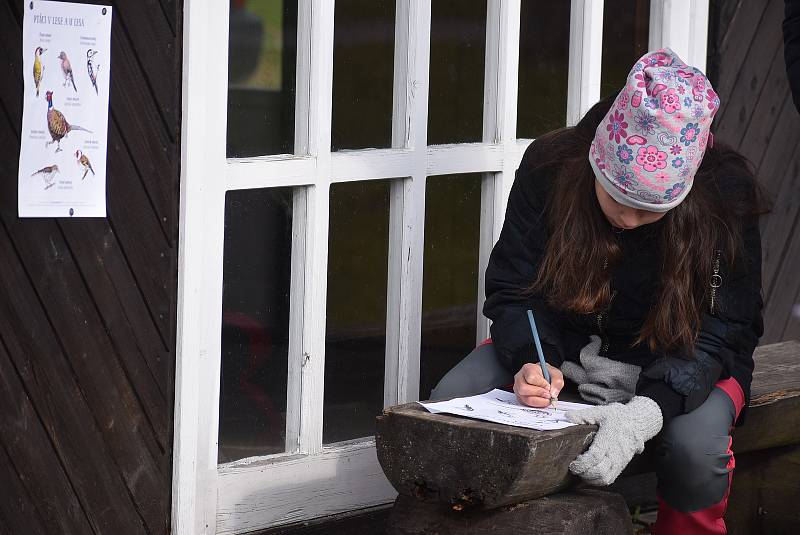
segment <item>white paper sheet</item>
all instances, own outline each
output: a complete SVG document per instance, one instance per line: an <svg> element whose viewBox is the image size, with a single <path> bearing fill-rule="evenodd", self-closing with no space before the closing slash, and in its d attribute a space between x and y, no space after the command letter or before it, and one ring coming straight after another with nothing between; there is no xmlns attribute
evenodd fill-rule
<svg viewBox="0 0 800 535"><path fill-rule="evenodd" d="M24 98L18 183L18 208L20 217L106 217L106 163L109 96L111 10L109 6L35 0L24 2L23 51Z"/></svg>
<svg viewBox="0 0 800 535"><path fill-rule="evenodd" d="M419 402L422 406L432 413L445 413L498 423L539 430L555 430L577 425L568 421L565 416L566 411L586 409L593 406L587 404L558 401L557 409L549 408L541 409L529 407L519 403L514 394L501 390L496 389L484 394L438 402Z"/></svg>

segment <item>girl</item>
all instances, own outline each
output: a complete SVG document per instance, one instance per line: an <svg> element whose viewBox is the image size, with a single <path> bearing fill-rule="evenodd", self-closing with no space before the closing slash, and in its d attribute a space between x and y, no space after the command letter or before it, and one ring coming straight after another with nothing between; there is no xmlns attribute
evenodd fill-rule
<svg viewBox="0 0 800 535"><path fill-rule="evenodd" d="M730 430L747 404L753 367L752 353L763 330L761 314L761 254L757 215L759 207L756 183L743 157L714 143L709 129L720 102L706 77L666 49L646 54L635 64L621 92L596 104L575 127L553 132L534 141L525 153L510 194L504 225L487 267L485 315L492 320L492 341L476 349L442 379L430 396L435 399L473 394L513 382L519 402L536 407L546 407L564 386L564 375L578 384L581 395L599 406L567 415L574 422L600 426L590 448L570 465L570 470L592 484L609 485L654 436L660 509L654 534L726 534L723 520L733 465ZM552 382L543 380L526 315L528 308L534 311Z"/></svg>

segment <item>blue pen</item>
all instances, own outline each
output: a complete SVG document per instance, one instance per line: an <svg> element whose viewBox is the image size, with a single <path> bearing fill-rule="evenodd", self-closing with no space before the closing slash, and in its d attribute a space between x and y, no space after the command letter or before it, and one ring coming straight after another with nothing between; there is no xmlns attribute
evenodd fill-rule
<svg viewBox="0 0 800 535"><path fill-rule="evenodd" d="M548 383L551 384L551 379L547 365L544 357L538 332L532 310L528 309L527 313L531 330L534 340L538 355L540 365L542 370L543 376ZM555 409L556 406L557 398L551 397L550 401Z"/></svg>

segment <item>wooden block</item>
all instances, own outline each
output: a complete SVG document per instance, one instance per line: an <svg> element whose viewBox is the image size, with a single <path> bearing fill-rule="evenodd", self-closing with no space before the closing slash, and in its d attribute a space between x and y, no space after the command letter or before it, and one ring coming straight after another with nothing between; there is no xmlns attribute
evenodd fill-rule
<svg viewBox="0 0 800 535"><path fill-rule="evenodd" d="M544 432L441 414L431 414L416 402L387 409L377 420L376 435L377 456L388 479L401 494L466 506L490 508L532 499L565 489L576 479L568 472L568 464L591 444L596 426L575 426L560 430Z"/></svg>
<svg viewBox="0 0 800 535"><path fill-rule="evenodd" d="M487 511L482 510L454 511L446 504L426 502L402 495L398 496L388 522L386 535L495 535L527 533L536 533L540 535L622 535L634 533L629 511L623 499L619 494L593 489L584 489L570 494L559 494Z"/></svg>

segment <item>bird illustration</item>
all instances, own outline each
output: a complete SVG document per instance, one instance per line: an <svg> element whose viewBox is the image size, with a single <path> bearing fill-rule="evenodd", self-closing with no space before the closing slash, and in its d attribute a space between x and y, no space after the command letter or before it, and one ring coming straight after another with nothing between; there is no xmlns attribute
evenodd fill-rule
<svg viewBox="0 0 800 535"><path fill-rule="evenodd" d="M41 54L47 50L41 47L37 47L35 51L35 56L33 70L33 76L35 84L36 90L36 96L39 97L39 89L43 74L43 65L41 61Z"/></svg>
<svg viewBox="0 0 800 535"><path fill-rule="evenodd" d="M84 169L84 173L81 180L85 179L85 177L90 170L94 176L95 173L87 156L80 150L75 151L75 156L78 162Z"/></svg>
<svg viewBox="0 0 800 535"><path fill-rule="evenodd" d="M69 132L78 130L92 133L91 131L77 125L73 125L69 124L64 115L58 110L54 108L52 100L53 92L47 90L46 97L48 102L47 119L48 129L52 139L46 143L46 147L55 142L58 144L55 152L61 151L60 146L60 142Z"/></svg>
<svg viewBox="0 0 800 535"><path fill-rule="evenodd" d="M61 67L65 80L63 86L67 86L68 83L71 83L75 91L77 91L74 80L73 73L70 62L65 52L61 51L58 57L61 61Z"/></svg>
<svg viewBox="0 0 800 535"><path fill-rule="evenodd" d="M98 89L96 83L96 78L98 73L100 69L100 65L95 66L93 61L93 57L99 52L92 49L87 49L87 69L90 80L96 91L96 95L98 93Z"/></svg>
<svg viewBox="0 0 800 535"><path fill-rule="evenodd" d="M45 185L45 190L51 187L55 184L54 179L55 174L59 172L59 167L55 164L54 165L45 167L31 174L31 178L35 176L40 175L44 181Z"/></svg>

